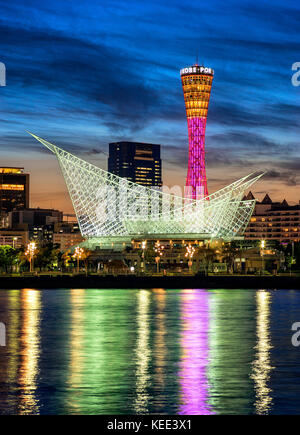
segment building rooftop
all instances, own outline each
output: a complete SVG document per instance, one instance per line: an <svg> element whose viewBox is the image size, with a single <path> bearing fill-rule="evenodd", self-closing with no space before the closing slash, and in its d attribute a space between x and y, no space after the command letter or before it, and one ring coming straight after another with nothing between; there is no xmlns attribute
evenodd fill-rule
<svg viewBox="0 0 300 435"><path fill-rule="evenodd" d="M5 174L17 174L24 173L24 167L7 167L4 166L0 167L0 173Z"/></svg>
<svg viewBox="0 0 300 435"><path fill-rule="evenodd" d="M272 200L267 192L266 194L262 200L263 201L258 201L257 199L256 204L259 205L270 205L269 211L270 210L299 210L300 208L300 200L298 205L290 205L285 198L282 202L276 201L272 201ZM250 190L249 193L243 197L242 201L246 200L249 200L256 199Z"/></svg>
<svg viewBox="0 0 300 435"><path fill-rule="evenodd" d="M264 204L272 204L272 201L268 194L266 194L261 203Z"/></svg>

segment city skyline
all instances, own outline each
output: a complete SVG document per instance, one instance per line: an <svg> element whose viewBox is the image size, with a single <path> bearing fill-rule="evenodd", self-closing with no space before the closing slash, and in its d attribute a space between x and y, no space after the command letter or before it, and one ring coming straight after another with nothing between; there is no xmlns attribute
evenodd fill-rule
<svg viewBox="0 0 300 435"><path fill-rule="evenodd" d="M289 202L298 203L300 157L298 142L299 121L298 116L299 88L291 85L292 64L298 60L300 40L297 30L300 8L292 2L272 2L272 9L263 1L253 12L250 2L239 3L231 0L225 7L219 1L186 9L178 2L162 4L152 0L150 6L133 2L129 6L121 1L111 3L80 2L72 9L58 2L36 8L37 2L32 0L25 9L18 0L12 4L0 2L2 13L0 32L4 50L1 61L5 63L7 70L7 87L0 87L1 115L1 138L2 164L9 166L24 166L32 181L31 206L54 207L71 213L72 209L64 182L53 158L44 154L24 130L30 130L105 169L109 142L124 140L162 144L163 183L184 185L187 167L188 147L184 100L180 82L180 69L195 62L198 54L199 62L213 67L215 75L208 116L206 143L207 176L210 193L244 175L244 168L270 170L253 192L258 197L268 191L276 201L285 197Z"/></svg>

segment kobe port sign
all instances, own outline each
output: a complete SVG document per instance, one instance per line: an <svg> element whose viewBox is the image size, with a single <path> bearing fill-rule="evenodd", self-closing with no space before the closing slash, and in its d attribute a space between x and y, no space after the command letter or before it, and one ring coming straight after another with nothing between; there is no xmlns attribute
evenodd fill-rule
<svg viewBox="0 0 300 435"><path fill-rule="evenodd" d="M214 73L213 69L202 66L191 66L193 67L184 68L180 70L180 75L188 74L192 73L201 74L208 74L213 75Z"/></svg>

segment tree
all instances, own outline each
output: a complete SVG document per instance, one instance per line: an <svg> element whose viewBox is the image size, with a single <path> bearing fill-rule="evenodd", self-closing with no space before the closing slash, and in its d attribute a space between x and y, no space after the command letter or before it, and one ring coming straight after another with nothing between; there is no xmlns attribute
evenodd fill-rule
<svg viewBox="0 0 300 435"><path fill-rule="evenodd" d="M16 262L18 253L17 250L8 245L2 245L4 246L0 246L0 263L1 269L3 268L7 274L8 268L12 269L13 264Z"/></svg>
<svg viewBox="0 0 300 435"><path fill-rule="evenodd" d="M83 259L86 273L87 276L88 270L89 259L92 253L90 250L84 250L83 256L82 257L82 261Z"/></svg>
<svg viewBox="0 0 300 435"><path fill-rule="evenodd" d="M68 269L69 268L69 264L72 263L73 260L71 255L71 251L70 249L64 252L59 254L60 259L65 267Z"/></svg>
<svg viewBox="0 0 300 435"><path fill-rule="evenodd" d="M53 243L49 243L44 246L38 249L36 253L35 261L35 265L40 268L40 272L43 269L49 269L53 268L55 264L57 264L58 260L59 248L58 250L57 246L52 244Z"/></svg>
<svg viewBox="0 0 300 435"><path fill-rule="evenodd" d="M206 274L207 275L210 268L216 257L215 251L209 247L203 246L201 247L199 247L197 251L197 256L201 262Z"/></svg>
<svg viewBox="0 0 300 435"><path fill-rule="evenodd" d="M232 273L234 270L234 264L235 256L237 255L239 248L237 248L235 244L230 242L224 245L222 251L223 256L223 260L229 267L229 269Z"/></svg>
<svg viewBox="0 0 300 435"><path fill-rule="evenodd" d="M77 273L79 273L79 271L80 261L83 260L85 268L86 273L87 275L88 269L88 264L90 255L91 257L92 252L88 250L84 249L79 246L77 246L72 257L77 260Z"/></svg>

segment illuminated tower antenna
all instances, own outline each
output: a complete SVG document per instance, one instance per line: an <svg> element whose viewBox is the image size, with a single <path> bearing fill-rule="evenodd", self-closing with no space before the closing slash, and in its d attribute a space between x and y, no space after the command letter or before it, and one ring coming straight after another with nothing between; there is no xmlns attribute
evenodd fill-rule
<svg viewBox="0 0 300 435"><path fill-rule="evenodd" d="M186 181L186 196L192 199L199 199L208 196L207 183L205 164L205 136L207 113L211 90L214 71L210 68L198 65L194 65L180 70L184 96L188 126L189 146L188 171Z"/></svg>

